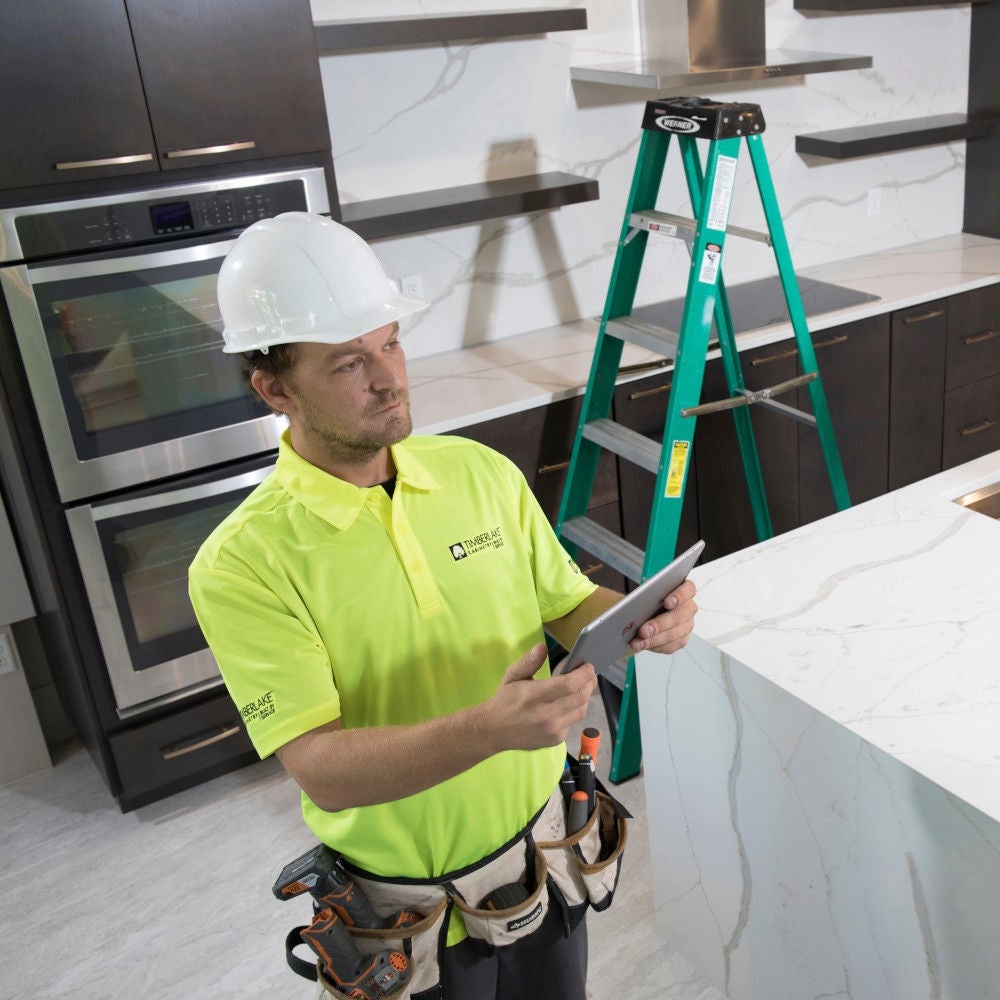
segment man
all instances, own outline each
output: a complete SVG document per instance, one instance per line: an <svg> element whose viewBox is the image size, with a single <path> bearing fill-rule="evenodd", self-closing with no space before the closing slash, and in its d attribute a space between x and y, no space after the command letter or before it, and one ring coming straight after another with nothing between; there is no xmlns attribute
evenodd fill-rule
<svg viewBox="0 0 1000 1000"><path fill-rule="evenodd" d="M218 288L228 353L242 353L249 384L274 411L289 418L274 473L208 538L191 567L190 592L199 620L259 753L276 755L302 789L303 818L316 835L359 868L393 878L430 879L474 865L516 836L548 800L563 771L566 732L583 718L597 679L590 664L564 675L548 676L543 628L568 649L581 628L620 596L590 583L567 556L515 466L486 447L454 437L412 437L406 371L398 323L427 304L399 295L369 247L345 227L317 216L293 212L249 227L224 262ZM554 919L536 933L508 949L485 957L464 938L461 921L451 921L443 971L450 997L472 1000L543 995L549 1000L584 1000L587 939L582 921L568 938ZM673 652L687 643L696 609L689 581L665 601L665 611L643 626L633 648ZM490 545L468 544L483 535Z"/></svg>

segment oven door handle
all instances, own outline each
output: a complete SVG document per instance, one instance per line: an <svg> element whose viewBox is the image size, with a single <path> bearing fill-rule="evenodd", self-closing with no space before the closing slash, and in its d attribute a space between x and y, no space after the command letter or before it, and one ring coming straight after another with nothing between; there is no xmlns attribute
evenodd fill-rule
<svg viewBox="0 0 1000 1000"><path fill-rule="evenodd" d="M152 511L176 505L223 495L260 484L273 470L272 464L242 474L193 486L105 504L89 505L89 515L96 523L114 517L122 517L139 512Z"/></svg>

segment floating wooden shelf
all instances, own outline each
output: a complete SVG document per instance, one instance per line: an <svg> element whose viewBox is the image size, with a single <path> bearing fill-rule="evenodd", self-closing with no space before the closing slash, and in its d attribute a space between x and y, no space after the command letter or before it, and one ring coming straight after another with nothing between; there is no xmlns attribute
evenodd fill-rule
<svg viewBox="0 0 1000 1000"><path fill-rule="evenodd" d="M585 29L588 25L586 8L535 8L474 13L387 17L316 22L315 33L320 54L362 49L423 44L462 40L523 36L557 31Z"/></svg>
<svg viewBox="0 0 1000 1000"><path fill-rule="evenodd" d="M550 172L364 201L341 204L343 223L366 239L371 240L484 221L489 219L557 208L571 204L596 200L599 196L597 180L556 172Z"/></svg>
<svg viewBox="0 0 1000 1000"><path fill-rule="evenodd" d="M794 9L802 11L874 11L891 8L930 6L955 6L979 2L988 2L988 0L794 0Z"/></svg>
<svg viewBox="0 0 1000 1000"><path fill-rule="evenodd" d="M1000 134L1000 119L993 117L976 117L963 114L947 114L916 119L904 120L798 135L795 140L795 152L835 159L847 159L896 151L923 146L977 138Z"/></svg>

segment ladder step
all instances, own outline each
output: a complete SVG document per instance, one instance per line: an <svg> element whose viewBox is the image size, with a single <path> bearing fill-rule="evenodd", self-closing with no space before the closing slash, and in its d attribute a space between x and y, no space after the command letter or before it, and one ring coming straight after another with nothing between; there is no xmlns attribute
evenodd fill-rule
<svg viewBox="0 0 1000 1000"><path fill-rule="evenodd" d="M661 456L661 444L608 418L601 418L584 424L583 436L589 440L629 461L655 474L659 471Z"/></svg>
<svg viewBox="0 0 1000 1000"><path fill-rule="evenodd" d="M563 523L561 533L562 537L580 546L618 571L634 582L641 582L644 557L644 551L583 515L568 519Z"/></svg>
<svg viewBox="0 0 1000 1000"><path fill-rule="evenodd" d="M670 330L626 316L619 316L609 320L605 329L606 334L672 359L677 356L680 332Z"/></svg>
<svg viewBox="0 0 1000 1000"><path fill-rule="evenodd" d="M634 230L645 230L683 239L692 239L696 236L699 224L697 220L654 210L647 210L630 214L629 226ZM735 226L727 226L725 230L727 234L760 242L771 245L771 235L767 233Z"/></svg>

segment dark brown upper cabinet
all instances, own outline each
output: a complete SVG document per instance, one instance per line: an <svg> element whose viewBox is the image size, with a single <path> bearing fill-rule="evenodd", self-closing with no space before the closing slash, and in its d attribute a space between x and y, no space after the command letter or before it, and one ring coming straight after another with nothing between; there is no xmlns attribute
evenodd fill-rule
<svg viewBox="0 0 1000 1000"><path fill-rule="evenodd" d="M5 0L0 6L0 32L6 53L0 64L0 189L13 189L327 150L330 142L311 12L307 0L55 0Z"/></svg>
<svg viewBox="0 0 1000 1000"><path fill-rule="evenodd" d="M157 155L123 0L88 0L74 3L63 0L6 0L0 6L0 35L4 40L4 55L0 62L0 187L12 188L158 170Z"/></svg>
<svg viewBox="0 0 1000 1000"><path fill-rule="evenodd" d="M304 0L135 0L126 3L161 168L166 170L206 164L323 151L331 147L311 10Z"/></svg>

